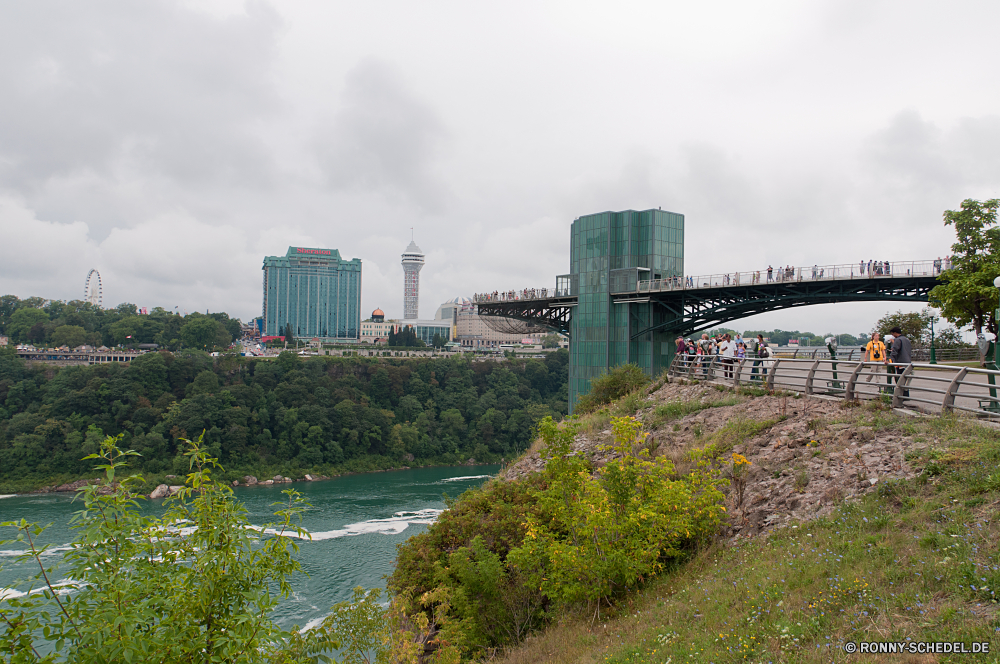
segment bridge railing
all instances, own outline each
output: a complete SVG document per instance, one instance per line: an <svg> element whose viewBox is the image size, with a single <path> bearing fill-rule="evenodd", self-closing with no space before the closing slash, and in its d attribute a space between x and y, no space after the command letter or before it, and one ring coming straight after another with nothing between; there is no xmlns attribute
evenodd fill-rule
<svg viewBox="0 0 1000 664"><path fill-rule="evenodd" d="M715 355L706 356L676 355L668 370L670 379L706 381L736 387L756 387L769 390L785 390L808 395L825 395L850 401L865 399L884 399L891 402L892 407L939 412L963 411L1000 420L1000 372L974 367L923 364L891 365L875 362L777 357L762 359L725 358Z"/></svg>
<svg viewBox="0 0 1000 664"><path fill-rule="evenodd" d="M770 275L766 269L753 271L667 278L638 282L637 292L656 292L705 288L732 287L765 284L811 282L867 278L894 278L914 276L936 276L950 267L949 261L941 259L936 260L859 263L785 268L781 267L772 269Z"/></svg>
<svg viewBox="0 0 1000 664"><path fill-rule="evenodd" d="M830 359L830 352L824 345L816 347L808 347L790 348L786 347L772 348L771 351L779 357L784 357L796 359ZM963 348L935 349L936 361L943 362L973 361L979 359L979 350L974 347ZM837 351L837 358L848 361L853 360L860 360L864 354L864 347L856 347L840 346ZM930 360L930 348L913 348L911 352L912 358L918 362Z"/></svg>
<svg viewBox="0 0 1000 664"><path fill-rule="evenodd" d="M680 276L637 282L636 290L623 292L656 292L705 288L734 287L761 284L792 283L868 278L872 279L917 276L936 276L951 266L947 259L933 259L920 261L872 262L789 268L775 267L769 275L767 269L761 270L693 276ZM572 295L571 288L530 288L475 294L472 299L474 303L503 302L545 299Z"/></svg>

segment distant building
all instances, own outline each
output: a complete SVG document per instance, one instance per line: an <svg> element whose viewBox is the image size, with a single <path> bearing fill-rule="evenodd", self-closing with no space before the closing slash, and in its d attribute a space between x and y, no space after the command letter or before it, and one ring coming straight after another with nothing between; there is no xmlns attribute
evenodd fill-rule
<svg viewBox="0 0 1000 664"><path fill-rule="evenodd" d="M325 340L358 341L360 332L360 309L362 266L360 259L344 260L336 249L289 247L285 256L270 256L263 259L263 285L262 336L282 336L290 323L294 337L317 337Z"/></svg>
<svg viewBox="0 0 1000 664"><path fill-rule="evenodd" d="M398 324L392 321L386 321L384 312L380 309L375 309L369 319L361 322L360 328L361 332L360 339L362 343L383 343L387 342L390 332L394 333L398 331Z"/></svg>
<svg viewBox="0 0 1000 664"><path fill-rule="evenodd" d="M7 346L9 342L9 340L7 336L0 336L0 346Z"/></svg>
<svg viewBox="0 0 1000 664"><path fill-rule="evenodd" d="M404 320L413 320L418 318L419 300L419 273L424 264L424 255L412 239L402 256L402 265L404 272Z"/></svg>
<svg viewBox="0 0 1000 664"><path fill-rule="evenodd" d="M404 320L396 322L400 325L397 330L406 327L412 327L417 337L429 346L432 345L434 336L437 335L446 342L452 341L452 325L450 321L430 320Z"/></svg>
<svg viewBox="0 0 1000 664"><path fill-rule="evenodd" d="M525 336L522 332L508 334L495 331L487 325L479 315L477 308L471 301L465 299L454 311L455 320L456 340L463 348L480 349L494 349L507 344L521 343ZM540 331L539 338L544 335L544 331ZM443 309L449 303L441 305Z"/></svg>

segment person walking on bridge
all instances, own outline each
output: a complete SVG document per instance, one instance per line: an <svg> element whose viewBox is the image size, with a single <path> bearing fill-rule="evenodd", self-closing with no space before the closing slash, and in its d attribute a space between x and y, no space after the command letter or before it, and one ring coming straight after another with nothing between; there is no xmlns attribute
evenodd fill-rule
<svg viewBox="0 0 1000 664"><path fill-rule="evenodd" d="M773 267L769 265L767 269L767 281L770 282L773 280Z"/></svg>
<svg viewBox="0 0 1000 664"><path fill-rule="evenodd" d="M894 338L889 354L898 383L899 377L905 370L907 365L912 362L911 343L898 326L891 329L890 333ZM904 389L902 397L909 397L908 390Z"/></svg>

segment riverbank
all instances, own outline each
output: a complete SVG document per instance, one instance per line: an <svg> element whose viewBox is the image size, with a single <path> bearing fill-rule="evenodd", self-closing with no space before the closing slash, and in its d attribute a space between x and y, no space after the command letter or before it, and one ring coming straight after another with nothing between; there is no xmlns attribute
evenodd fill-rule
<svg viewBox="0 0 1000 664"><path fill-rule="evenodd" d="M478 461L472 457L460 464L453 461L407 460L404 466L383 457L371 457L364 459L358 459L340 466L321 467L322 472L316 469L306 472L299 469L288 471L286 466L279 466L269 469L232 470L224 469L218 474L222 480L234 487L266 486L289 483L322 481L356 475L409 470L417 468L445 468L496 464L493 460ZM89 484L98 484L101 479L96 473L70 479L61 477L54 483L52 479L18 483L0 482L0 496L6 496L57 493L75 493ZM175 474L140 473L143 477L140 494L150 496L159 486L176 487L183 485L184 477Z"/></svg>

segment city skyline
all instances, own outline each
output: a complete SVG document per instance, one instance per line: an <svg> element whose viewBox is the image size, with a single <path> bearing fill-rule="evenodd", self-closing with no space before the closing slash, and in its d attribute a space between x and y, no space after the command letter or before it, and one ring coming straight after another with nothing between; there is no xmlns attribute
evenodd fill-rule
<svg viewBox="0 0 1000 664"><path fill-rule="evenodd" d="M643 4L565 6L551 2L499 15L483 7L416 7L390 1L390 11L323 3L222 0L129 4L113 0L97 9L41 1L11 5L0 28L5 103L0 110L0 260L0 291L75 300L88 269L101 271L105 307L126 301L190 311L225 310L248 321L259 313L259 260L279 246L349 246L366 265L362 311L399 305L399 241L416 225L431 270L421 274L420 294L427 304L478 292L551 286L566 264L572 219L608 209L675 209L687 218L686 271L699 274L857 261L931 259L947 254L954 235L940 217L966 199L1000 197L1000 92L980 82L994 78L990 28L1000 17L996 3L972 2L955 7L917 2L902 13L885 4L863 8L837 2L694 6ZM747 328L862 330L893 306L877 303L814 306L747 319ZM619 100L639 91L646 103L624 106ZM455 45L446 58L439 44Z"/></svg>

